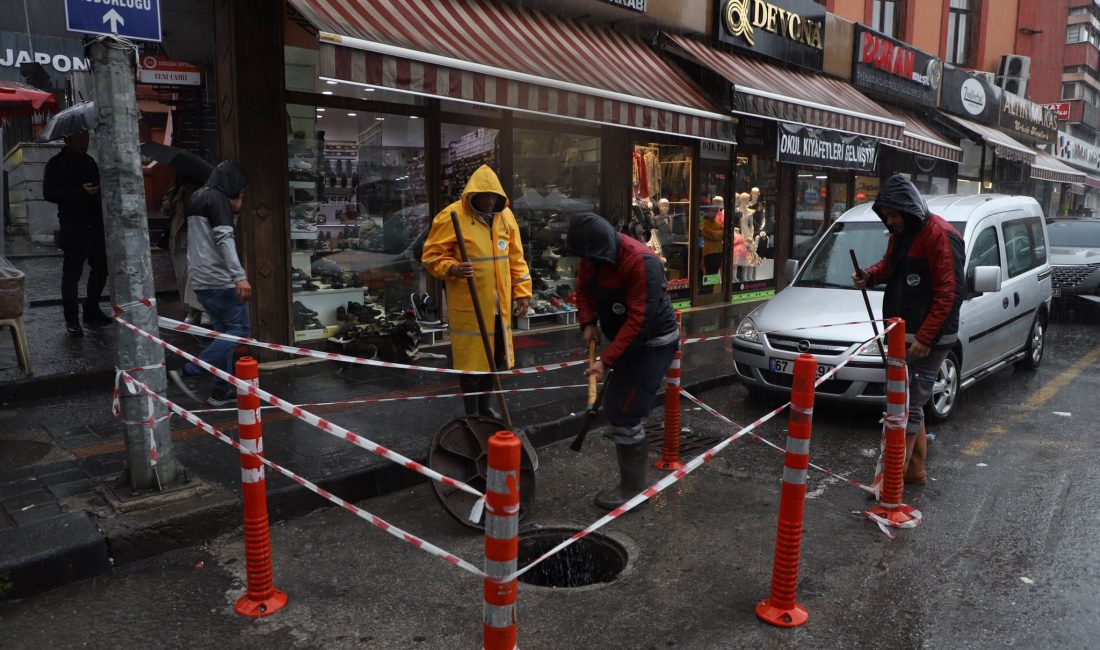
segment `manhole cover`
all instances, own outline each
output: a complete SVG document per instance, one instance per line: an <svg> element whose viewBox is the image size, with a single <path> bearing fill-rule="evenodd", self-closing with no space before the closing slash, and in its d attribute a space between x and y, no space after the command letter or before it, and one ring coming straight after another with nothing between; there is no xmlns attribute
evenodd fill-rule
<svg viewBox="0 0 1100 650"><path fill-rule="evenodd" d="M626 568L629 556L625 547L617 541L597 533L592 533L539 564L519 578L520 582L539 586L561 588L572 588L611 582ZM524 567L576 533L581 529L557 528L546 528L520 534L518 565Z"/></svg>

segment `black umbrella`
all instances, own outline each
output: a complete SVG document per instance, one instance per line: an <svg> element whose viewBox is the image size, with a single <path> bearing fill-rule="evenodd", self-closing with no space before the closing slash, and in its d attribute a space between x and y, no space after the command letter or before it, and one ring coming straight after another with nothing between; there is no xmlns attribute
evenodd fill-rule
<svg viewBox="0 0 1100 650"><path fill-rule="evenodd" d="M142 155L155 161L173 168L177 174L185 175L201 183L205 183L214 169L213 165L199 156L189 151L151 141L141 144L140 149Z"/></svg>
<svg viewBox="0 0 1100 650"><path fill-rule="evenodd" d="M49 142L89 131L95 129L98 124L94 103L86 100L57 113L50 118L39 138L39 142Z"/></svg>

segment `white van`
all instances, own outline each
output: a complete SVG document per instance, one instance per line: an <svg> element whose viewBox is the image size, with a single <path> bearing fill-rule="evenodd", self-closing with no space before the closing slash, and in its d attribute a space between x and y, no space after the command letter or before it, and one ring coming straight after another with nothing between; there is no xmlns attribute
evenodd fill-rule
<svg viewBox="0 0 1100 650"><path fill-rule="evenodd" d="M959 196L925 196L930 210L952 224L963 235L966 251L967 298L961 305L958 340L942 365L925 415L934 422L948 418L954 410L958 391L1012 363L1028 369L1037 368L1043 356L1046 327L1052 299L1052 270L1048 260L1045 220L1040 206L1030 197L997 195ZM870 324L829 327L818 326L869 320L861 292L853 286L850 249L855 251L861 266L865 268L883 258L889 233L869 203L850 209L823 234L802 265L792 259L785 270L793 282L739 323L733 345L735 372L751 392L790 391L795 356L807 352L817 356L820 376L851 354L873 334ZM818 398L882 404L884 393L884 375L878 349L873 347L857 357L817 389ZM882 289L867 291L877 318L881 318Z"/></svg>

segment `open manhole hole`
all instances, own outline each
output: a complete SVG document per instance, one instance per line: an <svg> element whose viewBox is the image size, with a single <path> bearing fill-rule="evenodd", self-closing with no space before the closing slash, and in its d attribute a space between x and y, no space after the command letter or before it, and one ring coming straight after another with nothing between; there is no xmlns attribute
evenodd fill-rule
<svg viewBox="0 0 1100 650"><path fill-rule="evenodd" d="M625 547L617 541L597 533L592 533L539 564L519 578L520 582L538 586L560 588L573 588L611 582L627 567L629 556ZM577 533L581 529L557 528L546 528L522 533L519 542L518 564L522 568Z"/></svg>

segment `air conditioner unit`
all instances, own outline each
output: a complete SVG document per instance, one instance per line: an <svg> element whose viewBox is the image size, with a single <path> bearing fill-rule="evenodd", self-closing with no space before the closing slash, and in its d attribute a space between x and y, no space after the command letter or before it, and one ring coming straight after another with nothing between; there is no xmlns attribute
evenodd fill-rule
<svg viewBox="0 0 1100 650"><path fill-rule="evenodd" d="M970 72L977 76L981 76L987 79L990 85L996 85L996 77L994 73L985 71L978 70L974 70Z"/></svg>
<svg viewBox="0 0 1100 650"><path fill-rule="evenodd" d="M1010 54L1003 55L996 79L996 85L1008 92L1025 98L1028 81L1030 76L1030 57Z"/></svg>

